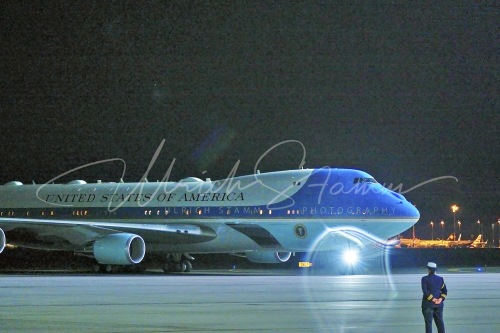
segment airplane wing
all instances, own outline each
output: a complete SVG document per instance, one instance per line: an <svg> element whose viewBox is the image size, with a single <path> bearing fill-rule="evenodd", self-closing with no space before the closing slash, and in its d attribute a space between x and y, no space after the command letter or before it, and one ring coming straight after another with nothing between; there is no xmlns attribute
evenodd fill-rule
<svg viewBox="0 0 500 333"><path fill-rule="evenodd" d="M101 221L76 221L22 218L0 218L0 228L9 234L8 243L16 246L33 248L57 250L72 250L83 246L103 236L118 233L129 233L141 236L145 242L152 243L167 242L181 244L197 243L211 240L216 237L215 231L209 228L192 224L151 224L117 223Z"/></svg>

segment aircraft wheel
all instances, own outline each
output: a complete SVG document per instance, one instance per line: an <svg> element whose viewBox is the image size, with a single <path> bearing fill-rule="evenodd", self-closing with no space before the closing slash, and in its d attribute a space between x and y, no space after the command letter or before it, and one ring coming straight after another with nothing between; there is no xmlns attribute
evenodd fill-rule
<svg viewBox="0 0 500 333"><path fill-rule="evenodd" d="M99 264L97 264L97 263L93 265L92 269L94 273L99 273L101 272L101 268Z"/></svg>
<svg viewBox="0 0 500 333"><path fill-rule="evenodd" d="M165 263L162 267L162 269L164 273L168 273L172 272L172 267L169 263Z"/></svg>
<svg viewBox="0 0 500 333"><path fill-rule="evenodd" d="M140 274L145 272L146 270L146 266L144 264L138 263L140 264L136 264L129 266L127 271L132 273L136 273Z"/></svg>
<svg viewBox="0 0 500 333"><path fill-rule="evenodd" d="M190 272L192 269L192 263L188 260L181 260L183 261L175 262L171 262L165 263L162 267L163 272L166 273L176 272L177 273L186 272Z"/></svg>
<svg viewBox="0 0 500 333"><path fill-rule="evenodd" d="M190 272L192 269L192 263L190 261L186 260L184 260L183 263L183 272Z"/></svg>
<svg viewBox="0 0 500 333"><path fill-rule="evenodd" d="M106 264L100 264L99 266L99 270L102 274L103 273L109 274L113 272L113 268L112 265Z"/></svg>
<svg viewBox="0 0 500 333"><path fill-rule="evenodd" d="M138 273L142 273L146 272L147 266L143 264L139 263L141 264L136 264L135 267L135 271Z"/></svg>

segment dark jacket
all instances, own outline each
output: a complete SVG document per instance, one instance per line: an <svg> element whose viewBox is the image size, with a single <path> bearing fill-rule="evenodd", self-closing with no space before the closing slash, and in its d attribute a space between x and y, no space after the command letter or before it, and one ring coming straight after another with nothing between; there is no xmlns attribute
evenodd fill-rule
<svg viewBox="0 0 500 333"><path fill-rule="evenodd" d="M422 308L443 307L444 305L444 301L447 296L447 289L443 278L431 272L429 275L422 277L421 281L421 285L423 294L422 301ZM435 298L437 299L441 298L444 300L440 304L436 304L431 300Z"/></svg>

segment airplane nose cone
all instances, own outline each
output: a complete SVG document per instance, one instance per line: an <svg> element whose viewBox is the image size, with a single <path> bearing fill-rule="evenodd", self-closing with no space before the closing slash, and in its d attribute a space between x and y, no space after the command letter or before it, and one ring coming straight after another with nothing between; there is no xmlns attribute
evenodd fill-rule
<svg viewBox="0 0 500 333"><path fill-rule="evenodd" d="M398 207L399 213L403 216L408 218L412 218L418 220L420 217L420 213L417 208L402 195L398 193L392 192L393 196L397 198L399 202L398 203Z"/></svg>
<svg viewBox="0 0 500 333"><path fill-rule="evenodd" d="M408 207L408 209L409 216L414 218L419 219L420 217L420 213L416 207L412 204L409 202L407 203Z"/></svg>
<svg viewBox="0 0 500 333"><path fill-rule="evenodd" d="M416 222L420 218L420 214L419 210L410 202L405 200L401 202L399 206L403 206L399 208L401 216L408 218L415 219Z"/></svg>

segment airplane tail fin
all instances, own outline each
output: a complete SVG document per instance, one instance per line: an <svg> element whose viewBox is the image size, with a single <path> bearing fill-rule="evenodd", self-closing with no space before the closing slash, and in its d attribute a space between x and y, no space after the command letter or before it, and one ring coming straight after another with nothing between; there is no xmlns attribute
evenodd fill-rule
<svg viewBox="0 0 500 333"><path fill-rule="evenodd" d="M479 234L476 239L472 242L471 246L474 247L478 247L482 242L482 236L483 235Z"/></svg>

